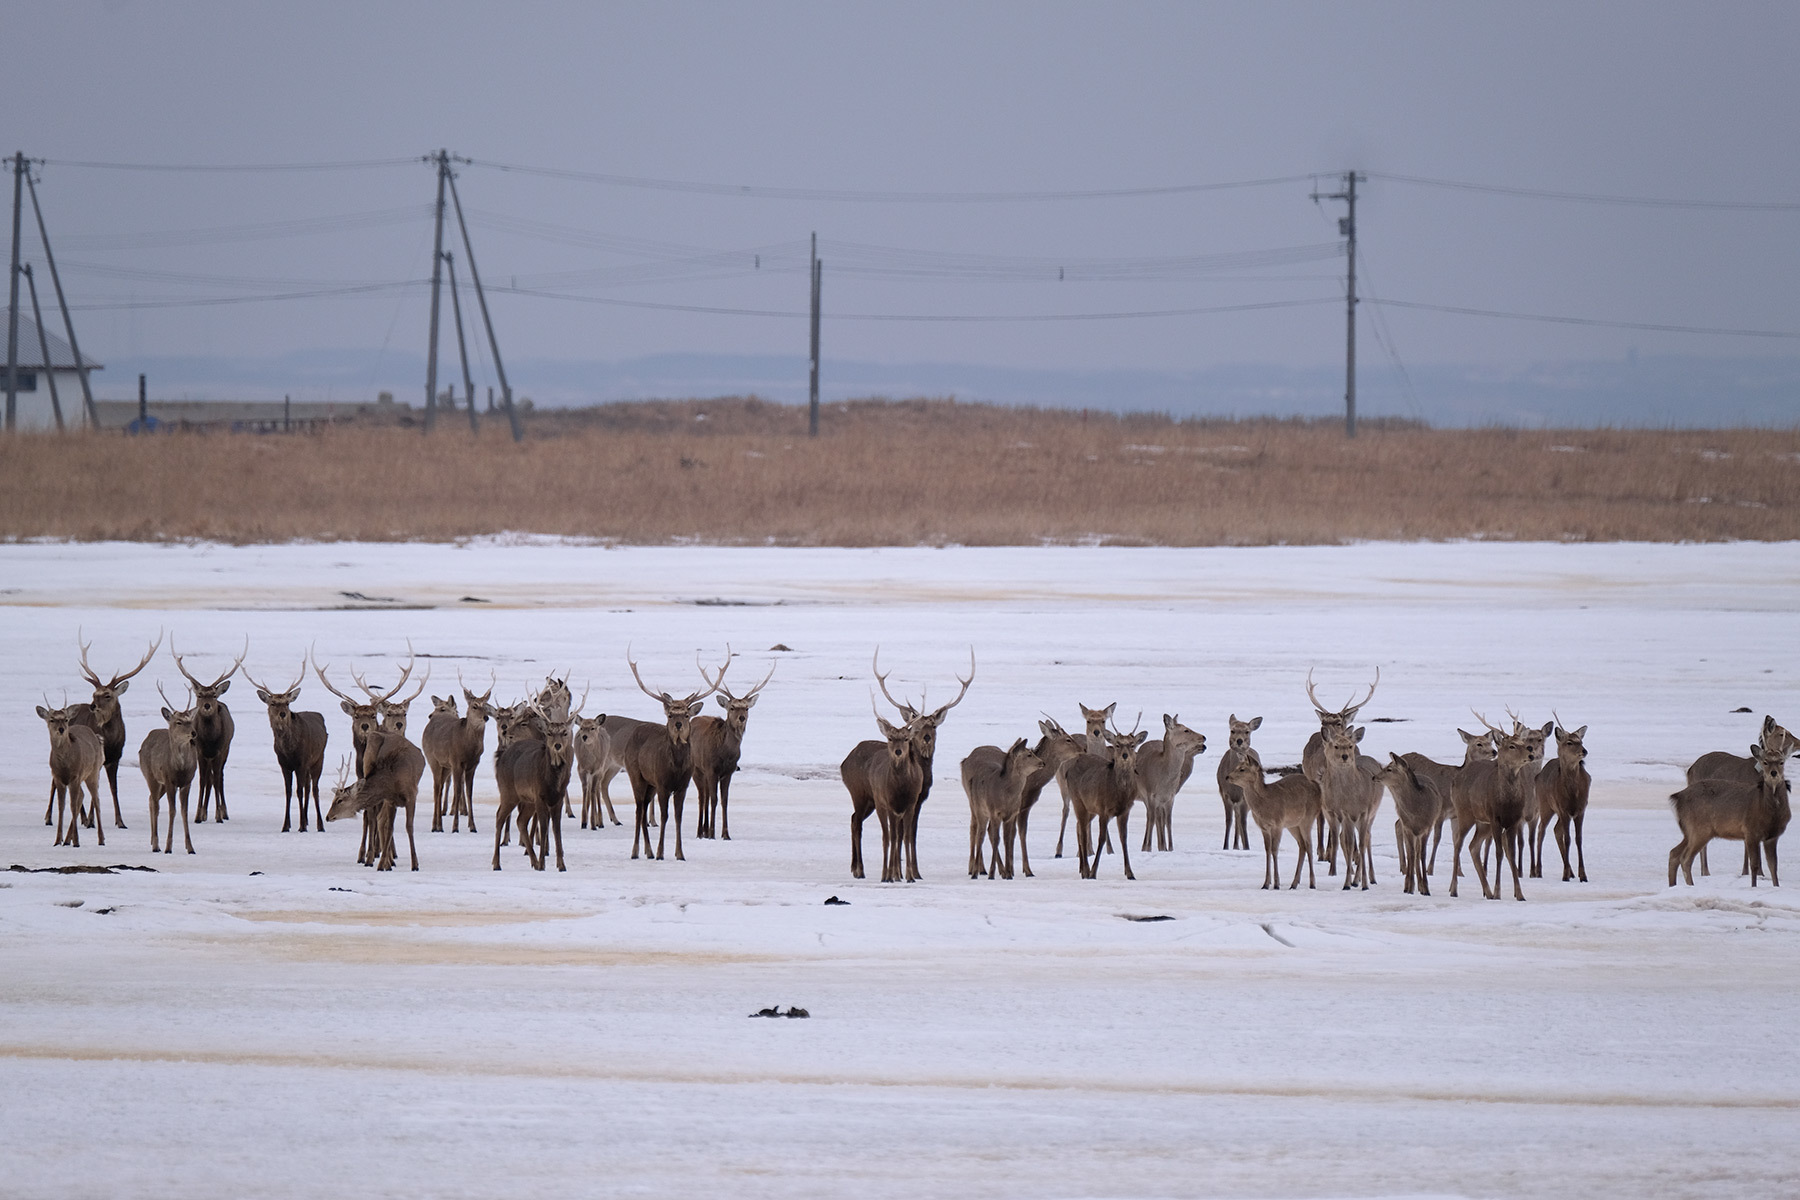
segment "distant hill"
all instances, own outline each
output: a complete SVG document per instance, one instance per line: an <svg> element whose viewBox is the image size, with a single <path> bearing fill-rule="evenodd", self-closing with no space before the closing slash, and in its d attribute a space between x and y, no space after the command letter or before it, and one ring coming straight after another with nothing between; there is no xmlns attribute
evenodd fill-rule
<svg viewBox="0 0 1800 1200"><path fill-rule="evenodd" d="M1372 360L1359 376L1359 413L1420 419L1436 426L1792 427L1800 424L1800 358L1708 358L1685 356L1635 356L1624 360L1548 362L1513 369L1449 364L1414 366L1405 382L1388 363ZM1175 416L1329 416L1342 411L1343 375L1339 367L1297 368L1249 364L1190 371L1031 369L930 363L894 365L826 360L821 374L823 399L946 397L994 403L1168 413ZM114 357L95 383L99 396L134 400L137 372L147 373L151 396L158 399L277 400L288 394L297 402L367 403L385 389L403 404L423 402L423 355L358 349L321 349L268 358L165 356ZM615 362L527 359L508 364L515 394L551 406L621 400L755 395L782 403L805 403L807 363L797 355L662 354ZM454 358L440 367L440 388L461 382ZM477 376L479 396L493 380Z"/></svg>

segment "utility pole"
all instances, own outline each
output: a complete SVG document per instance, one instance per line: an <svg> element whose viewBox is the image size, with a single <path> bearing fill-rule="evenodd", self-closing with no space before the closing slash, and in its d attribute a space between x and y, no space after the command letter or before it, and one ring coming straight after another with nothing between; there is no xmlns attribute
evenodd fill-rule
<svg viewBox="0 0 1800 1200"><path fill-rule="evenodd" d="M139 432L148 432L147 394L147 379L146 374L140 373L138 381Z"/></svg>
<svg viewBox="0 0 1800 1200"><path fill-rule="evenodd" d="M447 150L441 149L433 158L437 166L437 191L434 211L435 217L434 248L429 325L424 432L431 432L435 423L437 360L441 280L443 257L443 233L445 213L445 188L449 173Z"/></svg>
<svg viewBox="0 0 1800 1200"><path fill-rule="evenodd" d="M5 428L9 433L16 427L16 397L18 388L17 367L18 340L22 186L26 160L21 152L15 152L12 164L15 176L12 216L11 259L9 282L8 335L5 414L4 419Z"/></svg>
<svg viewBox="0 0 1800 1200"><path fill-rule="evenodd" d="M43 325L32 266L26 263L21 269L27 283L34 315L34 322L37 326L41 359L48 388L55 424L58 432L65 432L65 426L46 332Z"/></svg>
<svg viewBox="0 0 1800 1200"><path fill-rule="evenodd" d="M448 167L448 155L440 163L444 177L448 184L465 250L465 257L490 345L494 365L501 389L503 405L515 443L523 441L523 428L513 402L510 386L507 380L485 297L454 178Z"/></svg>
<svg viewBox="0 0 1800 1200"><path fill-rule="evenodd" d="M809 436L817 437L819 430L820 309L821 297L822 265L817 252L817 235L814 231L811 239L810 284L811 301L810 314Z"/></svg>
<svg viewBox="0 0 1800 1200"><path fill-rule="evenodd" d="M90 428L98 430L100 426L97 410L92 394L88 368L81 354L71 315L60 280L32 177L27 172L26 180L45 256L65 328L66 338L70 346L83 396L84 409Z"/></svg>
<svg viewBox="0 0 1800 1200"><path fill-rule="evenodd" d="M449 275L449 287L452 303L462 371L465 384L465 396L472 433L479 434L480 429L467 353L464 326L460 311L459 293L455 275L453 255L447 252L444 256Z"/></svg>
<svg viewBox="0 0 1800 1200"><path fill-rule="evenodd" d="M1354 439L1356 431L1356 365L1355 317L1357 301L1356 290L1356 184L1367 180L1367 176L1354 171L1348 171L1343 174L1343 191L1329 194L1313 193L1311 197L1316 202L1322 199L1342 200L1347 203L1347 216L1339 219L1339 233L1347 238L1346 340L1346 435Z"/></svg>

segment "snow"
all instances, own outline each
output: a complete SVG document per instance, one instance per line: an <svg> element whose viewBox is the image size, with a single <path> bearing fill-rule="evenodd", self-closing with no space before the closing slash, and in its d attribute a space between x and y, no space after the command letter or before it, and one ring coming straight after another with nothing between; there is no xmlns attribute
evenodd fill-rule
<svg viewBox="0 0 1800 1200"><path fill-rule="evenodd" d="M1697 888L1664 886L1675 829L1664 799L1701 751L1748 748L1765 711L1793 725L1800 546L1451 544L1209 550L620 548L511 537L460 545L0 545L0 611L8 620L0 776L0 865L151 864L156 873L0 875L0 1195L221 1196L684 1194L1162 1196L1780 1195L1800 1191L1794 994L1800 979L1800 902L1736 876L1737 845L1721 843ZM151 856L135 747L178 677L165 648L126 694L125 829L61 849L41 822L47 742L34 705L87 697L74 666L78 628L102 672L131 665L160 628L209 677L250 641L249 668L280 687L310 647L336 670L390 678L409 638L434 671L427 693L496 675L504 697L568 670L591 710L655 715L624 666L627 646L654 687L685 691L732 646L744 686L779 664L751 720L727 841L683 840L684 862L629 859L629 824L596 833L565 821L566 874L530 872L515 848L492 873L492 774L478 775L480 834L417 833L422 871L376 875L355 865L355 830L280 834L282 797L260 704L236 682L229 822L194 828L197 855ZM1587 828L1588 885L1560 883L1556 852L1522 904L1446 897L1443 860L1430 898L1401 895L1386 815L1378 823L1375 889L1260 892L1261 851L1222 851L1213 773L1229 713L1266 718L1254 739L1268 763L1293 762L1315 722L1303 688L1309 668L1328 703L1359 693L1380 667L1366 748L1457 755L1472 712L1587 725L1595 794ZM1041 709L1073 723L1076 700L1181 716L1211 742L1175 807L1176 851L1144 854L1134 813L1131 883L1110 856L1092 882L1055 857L1055 795L1035 813L1031 879L970 881L957 761L972 746L1031 733ZM922 884L851 880L838 760L872 731L869 656L879 641L892 688L948 701L974 647L977 681L945 725L921 834ZM314 681L301 704L328 712L335 768L348 722ZM810 1020L745 1020L770 1004L805 1006Z"/></svg>

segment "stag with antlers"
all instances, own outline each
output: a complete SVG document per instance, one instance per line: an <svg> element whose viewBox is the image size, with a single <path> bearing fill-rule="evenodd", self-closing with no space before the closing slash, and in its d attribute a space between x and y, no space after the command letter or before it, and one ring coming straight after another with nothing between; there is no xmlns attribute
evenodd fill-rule
<svg viewBox="0 0 1800 1200"><path fill-rule="evenodd" d="M914 732L923 781L917 802L911 807L901 834L905 849L906 870L909 881L923 878L918 869L917 850L917 830L920 811L932 789L932 769L938 731L949 711L963 701L976 674L974 647L970 648L970 671L968 677L956 676L960 686L958 694L949 703L928 712L893 697L886 687L886 676L878 668L879 646L875 651L872 669L883 696L896 708Z"/></svg>
<svg viewBox="0 0 1800 1200"><path fill-rule="evenodd" d="M325 719L322 713L312 711L294 712L291 707L299 698L307 665L304 658L296 679L284 689L273 689L258 681L245 668L245 674L266 707L272 732L274 751L283 776L285 797L283 833L291 831L293 798L298 793L300 805L300 832L308 831L308 799L312 802L316 829L323 833L324 821L319 789L328 737Z"/></svg>
<svg viewBox="0 0 1800 1200"><path fill-rule="evenodd" d="M728 818L729 792L732 777L738 770L749 710L755 705L758 695L772 677L776 665L772 663L764 679L742 696L735 695L724 683L724 668L719 675L717 703L726 712L723 718L702 715L694 718L690 731L692 771L697 801L697 837L730 840ZM732 657L727 646L727 668Z"/></svg>
<svg viewBox="0 0 1800 1200"><path fill-rule="evenodd" d="M908 817L919 802L927 774L921 762L916 718L897 727L875 712L874 716L884 741L867 740L857 744L840 764L840 776L852 799L851 838L853 878L864 878L861 844L861 828L871 812L877 816L882 835L883 859L881 882L914 881L918 876L907 867L904 851L904 834Z"/></svg>
<svg viewBox="0 0 1800 1200"><path fill-rule="evenodd" d="M127 690L130 680L144 669L160 647L161 632L151 645L137 666L104 682L89 667L87 656L91 644L81 641L78 629L81 673L93 690L91 703L67 706L72 723L92 729L102 739L103 765L112 797L117 828L125 828L118 797L117 774L127 736L119 698ZM50 813L47 808L45 824L51 824Z"/></svg>
<svg viewBox="0 0 1800 1200"><path fill-rule="evenodd" d="M188 805L191 785L198 769L198 755L192 708L177 711L158 684L158 690L164 702L161 712L167 726L149 731L140 747L138 761L148 789L151 842L152 853L158 852L158 826L161 801L166 795L169 808L167 841L159 850L171 855L178 797L186 852L194 854L188 817Z"/></svg>
<svg viewBox="0 0 1800 1200"><path fill-rule="evenodd" d="M171 633L171 653L179 670L187 680L194 693L194 725L199 761L198 773L199 787L195 818L200 823L206 823L209 800L216 800L214 823L228 821L224 788L224 771L235 729L231 712L220 698L229 688L232 675L241 667L248 650L248 642L229 668L210 683L202 683L187 671L182 656L176 653Z"/></svg>
<svg viewBox="0 0 1800 1200"><path fill-rule="evenodd" d="M692 747L690 726L703 707L703 700L716 691L727 667L721 668L717 679L700 670L707 687L678 699L667 692L651 690L627 652L628 665L641 690L664 706L665 725L644 724L632 729L619 751L635 797L636 812L632 858L638 858L640 835L646 858L649 853L649 813L653 802L660 808L661 824L655 858L662 861L672 798L676 828L676 860L684 860L680 825L687 789L691 780Z"/></svg>
<svg viewBox="0 0 1800 1200"><path fill-rule="evenodd" d="M395 713L391 714L382 707L407 682L416 663L416 657L408 640L409 660L395 684L384 692L375 692L353 671L352 678L367 695L366 701L357 701L337 689L330 682L325 669L313 659L312 665L323 686L340 700L342 710L351 718L355 777L360 780L366 776L369 745L374 736L397 716L400 734L403 740L407 707L418 691L405 702L394 705ZM367 865L375 861L378 840L374 814L381 801L373 798L368 804L346 810L340 817L353 811L363 813L362 839L357 862ZM358 793L356 803L361 804L362 793ZM421 753L421 777L423 772Z"/></svg>
<svg viewBox="0 0 1800 1200"><path fill-rule="evenodd" d="M1379 683L1380 671L1377 665L1374 679L1364 697L1359 701L1354 700L1337 710L1327 710L1317 699L1310 669L1306 684L1306 692L1320 721L1320 731L1310 737L1303 748L1302 770L1306 777L1322 787L1326 763L1327 739L1349 728L1360 710L1370 701ZM1337 863L1338 830L1335 824L1327 827L1327 808L1322 808L1319 816L1316 841L1320 856L1326 860L1330 874L1336 875ZM1380 769L1380 763L1371 757L1358 754L1356 765L1363 774L1371 779Z"/></svg>

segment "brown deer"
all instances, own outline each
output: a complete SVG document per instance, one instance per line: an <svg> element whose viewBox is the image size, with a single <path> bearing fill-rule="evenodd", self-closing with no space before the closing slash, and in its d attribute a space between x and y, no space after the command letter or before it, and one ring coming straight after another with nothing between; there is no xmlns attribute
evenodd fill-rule
<svg viewBox="0 0 1800 1200"><path fill-rule="evenodd" d="M1046 765L1028 746L1026 739L1020 738L1007 750L991 745L977 747L961 761L961 781L971 809L969 877L978 878L983 870L981 845L985 837L991 846L991 861L985 869L990 880L998 873L1005 879L1014 878L1012 848L1023 796L1033 777ZM1004 834L1006 849L1004 865L1001 860L1001 842Z"/></svg>
<svg viewBox="0 0 1800 1200"><path fill-rule="evenodd" d="M67 706L73 723L93 729L101 738L104 758L103 763L113 801L116 828L125 828L118 796L117 774L127 736L119 698L127 690L130 680L144 669L160 646L161 632L151 645L137 666L104 682L88 666L87 655L91 644L81 641L78 629L81 673L93 690L91 703ZM51 824L47 808L45 824Z"/></svg>
<svg viewBox="0 0 1800 1200"><path fill-rule="evenodd" d="M1206 749L1205 736L1180 723L1177 715L1163 714L1165 731L1163 738L1145 742L1137 753L1135 769L1146 810L1146 823L1142 851L1151 851L1153 836L1159 852L1173 850L1172 825L1172 807L1174 798L1191 773L1194 759Z"/></svg>
<svg viewBox="0 0 1800 1200"><path fill-rule="evenodd" d="M878 671L878 646L875 652L875 677L884 697L900 712L907 724L913 727L924 779L917 802L910 807L901 835L904 843L908 881L921 880L917 857L917 827L922 806L931 793L933 763L938 731L948 712L963 700L975 676L975 658L973 646L970 651L970 672L968 677L957 676L961 689L952 701L929 712L894 699L885 686L886 676Z"/></svg>
<svg viewBox="0 0 1800 1200"><path fill-rule="evenodd" d="M1705 779L1715 779L1747 783L1755 782L1759 777L1759 769L1755 759L1718 751L1702 755L1687 769L1687 782L1691 785ZM1800 739L1775 722L1772 716L1765 715L1758 744L1765 752L1773 750L1786 754L1800 753ZM1702 876L1710 874L1706 846L1702 846L1699 855ZM1746 846L1740 874L1749 874L1750 847Z"/></svg>
<svg viewBox="0 0 1800 1200"><path fill-rule="evenodd" d="M1022 875L1032 878L1028 850L1028 826L1030 812L1038 801L1044 788L1056 777L1058 768L1068 759L1087 751L1089 744L1087 737L1068 734L1053 720L1046 718L1039 722L1041 737L1032 751L1044 764L1032 773L1020 798L1017 826Z"/></svg>
<svg viewBox="0 0 1800 1200"><path fill-rule="evenodd" d="M853 748L840 765L840 776L851 796L851 875L857 879L865 878L860 844L863 823L872 812L877 816L882 838L882 882L916 881L917 875L910 870L904 853L907 819L920 800L926 775L920 756L917 719L896 727L874 712L883 741L863 741Z"/></svg>
<svg viewBox="0 0 1800 1200"><path fill-rule="evenodd" d="M1302 773L1279 778L1273 783L1266 783L1260 759L1252 752L1240 760L1226 778L1243 790L1250 816L1262 833L1265 853L1264 890L1280 890L1278 855L1282 834L1290 831L1297 845L1295 873L1289 890L1297 889L1301 866L1306 865L1310 889L1316 886L1312 831L1321 814L1321 794L1319 785Z"/></svg>
<svg viewBox="0 0 1800 1200"><path fill-rule="evenodd" d="M500 798L495 819L496 831L493 870L500 870L501 832L515 812L523 814L521 838L534 870L544 871L553 837L558 872L566 870L560 831L569 779L575 760L571 734L572 723L566 711L560 721L539 708L544 722L542 739L522 737L495 754L495 776Z"/></svg>
<svg viewBox="0 0 1800 1200"><path fill-rule="evenodd" d="M100 812L98 784L104 760L104 748L100 736L91 727L75 723L68 706L57 710L37 705L36 714L46 722L51 746L49 761L52 783L52 804L55 809L57 836L53 845L79 847L79 830L83 816L82 787L86 785L91 802L89 810L99 846L104 846L104 823ZM65 810L69 818L66 833L63 824Z"/></svg>
<svg viewBox="0 0 1800 1200"><path fill-rule="evenodd" d="M1716 837L1743 841L1749 846L1751 887L1757 886L1766 854L1771 884L1779 886L1777 844L1792 815L1785 773L1786 753L1783 748L1768 748L1759 744L1751 747L1750 759L1757 764L1758 780L1754 783L1717 779L1700 779L1670 797L1683 838L1669 853L1668 886L1674 887L1679 869L1688 885L1693 886L1692 862L1707 842Z"/></svg>
<svg viewBox="0 0 1800 1200"><path fill-rule="evenodd" d="M611 750L611 735L605 726L607 714L600 714L593 717L584 717L578 721L573 733L576 756L576 772L582 786L583 800L581 828L598 830L604 827L609 815L614 825L621 824L599 788L600 772Z"/></svg>
<svg viewBox="0 0 1800 1200"><path fill-rule="evenodd" d="M381 726L371 731L365 744L363 784L373 803L364 808L365 828L368 834L364 865L373 865L379 871L393 870L396 859L395 823L399 808L405 809L411 871L419 871L414 828L419 786L427 766L422 751L395 728Z"/></svg>
<svg viewBox="0 0 1800 1200"><path fill-rule="evenodd" d="M1365 891L1374 880L1371 840L1373 822L1383 788L1376 780L1380 767L1372 774L1365 771L1359 749L1366 727L1334 728L1324 736L1324 761L1318 782L1321 793L1321 808L1333 841L1344 850L1345 866L1343 890L1359 887Z"/></svg>
<svg viewBox="0 0 1800 1200"><path fill-rule="evenodd" d="M1113 730L1106 735L1108 754L1104 757L1090 753L1078 754L1059 767L1059 778L1071 800L1075 817L1081 878L1096 879L1101 851L1090 831L1090 821L1097 820L1102 831L1110 820L1118 825L1118 846L1126 879L1136 879L1129 862L1128 823L1131 808L1138 796L1139 786L1135 768L1138 751L1148 734L1140 732L1124 733Z"/></svg>
<svg viewBox="0 0 1800 1200"><path fill-rule="evenodd" d="M307 665L304 660L296 680L284 690L271 689L253 678L246 669L245 674L266 707L273 737L273 748L283 777L286 799L282 832L291 832L293 796L298 792L300 804L300 832L308 831L307 802L311 798L318 831L323 832L324 822L319 788L328 736L324 715L318 712L294 712L291 706L298 700Z"/></svg>
<svg viewBox="0 0 1800 1200"><path fill-rule="evenodd" d="M382 704L408 680L416 662L409 643L409 661L395 684L385 692L375 692L353 672L353 678L367 696L366 701L357 701L338 690L330 682L325 669L313 659L312 664L323 685L340 700L342 710L351 718L353 755L355 776L359 781L365 774L369 739L389 721L389 714L383 711ZM377 799L361 807L353 807L340 816L352 811L363 813L362 832L358 862L365 865L373 862L377 852L374 823L381 801ZM403 705L398 717L403 729L406 711Z"/></svg>
<svg viewBox="0 0 1800 1200"><path fill-rule="evenodd" d="M1521 827L1528 804L1535 802L1529 748L1523 736L1504 733L1477 716L1493 735L1499 752L1493 761L1472 763L1457 773L1452 784L1453 869L1449 894L1456 897L1463 840L1472 832L1471 859L1477 869L1485 899L1500 899L1500 864L1503 859L1510 867L1516 900L1523 900L1520 865L1513 849L1515 832ZM1498 849L1495 865L1495 887L1489 889L1482 843L1494 844Z"/></svg>
<svg viewBox="0 0 1800 1200"><path fill-rule="evenodd" d="M694 717L690 730L692 771L697 795L697 837L714 838L716 829L721 840L729 840L728 811L731 778L738 770L749 709L755 705L758 695L772 677L775 667L773 663L765 678L742 696L736 696L723 683L724 670L720 671L717 704L726 711L724 718L701 716ZM727 647L727 666L730 661L730 651Z"/></svg>
<svg viewBox="0 0 1800 1200"><path fill-rule="evenodd" d="M708 687L678 699L665 692L653 691L646 685L628 651L628 663L640 689L663 705L666 723L662 726L643 724L631 731L620 754L634 793L636 812L632 858L637 859L640 834L646 858L649 850L649 813L653 800L660 808L661 822L655 859L662 860L672 798L676 828L676 860L683 860L681 822L687 789L691 780L691 722L703 709L703 700L717 690L720 681L700 671Z"/></svg>
<svg viewBox="0 0 1800 1200"><path fill-rule="evenodd" d="M198 775L198 795L195 817L198 822L206 823L209 801L215 801L214 822L219 823L229 819L226 808L224 786L224 768L228 758L235 727L231 712L220 698L229 688L232 675L240 668L248 649L248 642L229 668L210 683L202 683L186 670L182 657L175 650L173 634L170 634L171 653L180 672L186 678L194 692L194 727L199 758Z"/></svg>
<svg viewBox="0 0 1800 1200"><path fill-rule="evenodd" d="M1084 718L1086 751L1103 757L1108 753L1106 738L1106 724L1111 719L1116 707L1116 701L1102 708L1091 708L1079 702L1078 706ZM1063 801L1059 834L1053 857L1063 857L1065 837L1071 812L1071 801L1065 791L1062 797ZM1110 842L1103 828L1101 839L1102 848L1110 849Z"/></svg>
<svg viewBox="0 0 1800 1200"><path fill-rule="evenodd" d="M1455 766L1440 763L1418 752L1408 752L1400 756L1414 772L1429 780L1436 788L1443 803L1432 836L1430 855L1425 867L1426 875L1435 872L1435 858L1445 823L1451 819L1454 811L1450 801L1453 782L1457 774L1475 762L1493 761L1497 754L1493 735L1487 732L1471 734L1458 728L1457 732L1464 742L1465 752L1463 763Z"/></svg>
<svg viewBox="0 0 1800 1200"><path fill-rule="evenodd" d="M1310 737L1303 747L1302 774L1320 784L1325 764L1325 739L1335 730L1342 730L1352 724L1357 714L1371 699L1379 683L1380 671L1377 665L1374 680L1361 701L1354 700L1337 710L1326 710L1317 699L1310 669L1306 684L1307 694L1320 720L1320 731ZM1317 835L1320 856L1327 862L1331 874L1336 875L1337 843L1337 830L1327 828L1326 814L1322 808L1319 819ZM1358 760L1371 777L1381 764L1365 756Z"/></svg>
<svg viewBox="0 0 1800 1200"><path fill-rule="evenodd" d="M476 695L462 683L459 672L459 683L465 702L465 713L457 715L454 697L450 697L447 708L439 708L439 698L433 697L434 711L421 735L421 748L432 771L434 800L432 832L442 832L446 807L451 817L451 832L459 833L463 817L467 817L471 833L476 831L473 803L473 785L475 773L484 751L486 724L494 710L491 701L493 685L482 695Z"/></svg>
<svg viewBox="0 0 1800 1200"><path fill-rule="evenodd" d="M1398 754L1390 753L1390 760L1377 773L1375 779L1394 800L1396 816L1395 835L1406 894L1430 895L1426 863L1426 841L1433 830L1440 827L1440 816L1450 805L1430 776L1417 770Z"/></svg>
<svg viewBox="0 0 1800 1200"><path fill-rule="evenodd" d="M456 770L458 764L449 745L452 730L462 721L454 694L444 697L433 694L430 698L432 709L422 730L419 744L432 777L433 801L431 832L443 832L443 822L446 810L452 807L453 794L457 791Z"/></svg>
<svg viewBox="0 0 1800 1200"><path fill-rule="evenodd" d="M175 710L164 694L161 711L167 726L149 731L139 748L138 763L148 788L152 853L171 854L178 797L186 852L194 854L188 818L190 788L199 767L192 710ZM161 802L166 795L169 807L167 840L163 846L158 846L158 827Z"/></svg>
<svg viewBox="0 0 1800 1200"><path fill-rule="evenodd" d="M1227 776L1245 756L1256 754L1251 745L1251 734L1263 723L1260 716L1241 722L1233 713L1229 718L1229 737L1226 752L1221 757L1216 773L1218 787L1225 813L1225 832L1222 849L1250 848L1247 833L1247 808L1241 787L1228 781Z"/></svg>
<svg viewBox="0 0 1800 1200"><path fill-rule="evenodd" d="M1588 882L1582 846L1582 831L1592 778L1583 763L1587 752L1583 741L1587 725L1572 731L1562 729L1558 718L1554 726L1557 756L1545 763L1535 776L1534 790L1537 812L1537 828L1531 855L1531 877L1542 878L1542 848L1545 835L1554 819L1556 840L1563 862L1563 882L1578 878L1580 882ZM1569 855L1572 829L1578 872L1571 869Z"/></svg>
<svg viewBox="0 0 1800 1200"><path fill-rule="evenodd" d="M1528 727L1508 708L1508 714L1513 720L1513 733L1524 740L1529 756L1526 778L1534 780L1544 763L1545 748L1554 728L1554 722L1545 723L1542 727ZM1520 829L1520 835L1513 848L1514 858L1529 867L1530 852L1534 843L1539 839L1538 808L1534 790L1527 798L1525 817Z"/></svg>

